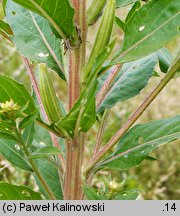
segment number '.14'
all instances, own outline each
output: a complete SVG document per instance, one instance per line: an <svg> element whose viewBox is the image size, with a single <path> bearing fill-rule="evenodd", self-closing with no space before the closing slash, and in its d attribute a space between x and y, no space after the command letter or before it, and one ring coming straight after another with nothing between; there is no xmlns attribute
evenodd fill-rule
<svg viewBox="0 0 180 216"><path fill-rule="evenodd" d="M171 205L168 203L165 204L166 207L166 211L173 210L175 211L176 209L175 203L174 203Z"/></svg>

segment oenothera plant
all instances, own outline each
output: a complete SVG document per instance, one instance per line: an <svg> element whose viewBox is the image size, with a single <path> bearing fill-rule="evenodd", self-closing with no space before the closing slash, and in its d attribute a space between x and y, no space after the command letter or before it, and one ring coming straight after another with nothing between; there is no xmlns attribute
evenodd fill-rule
<svg viewBox="0 0 180 216"><path fill-rule="evenodd" d="M0 32L9 42L14 44L21 55L33 87L33 94L31 95L24 86L11 78L3 75L0 76L0 154L15 166L31 173L34 177L39 188L39 194L24 186L17 186L6 183L0 183L0 199L136 199L138 195L137 191L128 191L124 194L122 188L116 190L108 197L108 191L97 191L91 185L93 177L99 170L106 169L125 170L138 165L145 159L152 159L149 155L152 151L161 145L180 138L180 115L171 118L152 121L147 123L134 125L136 121L148 107L151 103L178 71L180 64L179 57L174 58L164 46L171 40L178 36L179 32L180 8L180 1L174 0L152 0L148 1L126 0L91 0L89 8L86 8L86 0L4 0L3 5L6 19L0 21ZM142 89L147 86L149 80L154 74L156 64L164 74L158 85L154 87L147 97L139 105L136 110L106 144L102 146L103 137L105 133L110 110L119 102L125 101L139 94ZM60 79L64 79L68 92L67 99L68 105L62 103L57 96L52 78L54 71L58 74ZM99 125L96 142L90 158L85 163L84 157L88 142L87 134L95 123ZM96 36L89 54L86 54L88 28L96 23L99 18L99 26L95 34ZM124 21L115 15L118 8L123 9L127 4L130 9ZM121 30L125 36L121 44L117 44L117 39ZM120 32L113 30L119 28Z"/></svg>

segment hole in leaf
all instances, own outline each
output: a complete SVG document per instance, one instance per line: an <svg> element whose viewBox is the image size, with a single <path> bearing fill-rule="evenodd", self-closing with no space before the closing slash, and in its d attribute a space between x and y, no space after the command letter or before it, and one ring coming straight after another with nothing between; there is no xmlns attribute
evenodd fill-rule
<svg viewBox="0 0 180 216"><path fill-rule="evenodd" d="M143 26L140 26L138 30L141 32L141 30L142 32L145 28L144 24Z"/></svg>
<svg viewBox="0 0 180 216"><path fill-rule="evenodd" d="M39 144L42 146L46 146L46 144L45 143L41 141Z"/></svg>
<svg viewBox="0 0 180 216"><path fill-rule="evenodd" d="M37 55L40 57L45 57L45 58L49 56L49 54L48 53L44 53L42 52Z"/></svg>
<svg viewBox="0 0 180 216"><path fill-rule="evenodd" d="M18 152L20 150L20 146L17 144L16 143L15 147Z"/></svg>

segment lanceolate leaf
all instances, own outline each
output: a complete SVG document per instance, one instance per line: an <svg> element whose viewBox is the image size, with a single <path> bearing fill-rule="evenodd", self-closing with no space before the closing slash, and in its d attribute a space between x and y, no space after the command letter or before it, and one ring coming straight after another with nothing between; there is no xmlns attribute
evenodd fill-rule
<svg viewBox="0 0 180 216"><path fill-rule="evenodd" d="M40 15L45 17L49 22L53 28L57 36L62 38L66 40L66 39L70 39L73 43L76 43L77 35L77 34L73 20L74 18L74 10L71 6L69 0L55 0L51 1L47 0L25 0L27 1L21 0L13 0L18 3L24 7Z"/></svg>
<svg viewBox="0 0 180 216"><path fill-rule="evenodd" d="M46 147L36 150L38 151L32 152L34 153L30 155L30 158L37 159L37 158L41 158L54 155L58 155L60 152L61 151L57 148L52 146L46 146Z"/></svg>
<svg viewBox="0 0 180 216"><path fill-rule="evenodd" d="M32 144L34 137L35 130L34 129L34 122L32 122L32 123L28 125L29 126L25 128L23 134L23 136L22 137L24 142L27 147L28 147Z"/></svg>
<svg viewBox="0 0 180 216"><path fill-rule="evenodd" d="M8 0L6 6L6 17L8 22L13 30L14 34L12 38L11 38L16 46L18 51L23 55L32 60L38 62L42 63L46 63L50 68L54 70L64 79L64 75L62 74L62 70L60 55L60 40L56 38L52 35L52 31L47 20L39 15L32 12L13 2L12 0Z"/></svg>
<svg viewBox="0 0 180 216"><path fill-rule="evenodd" d="M126 133L120 141L117 148L116 152L111 156L103 161L98 167L106 167L115 169L124 170L132 167L137 166L155 149L161 145L168 143L180 138L180 115L176 116L177 117L167 119L159 120L154 121L143 124L137 125L131 129Z"/></svg>
<svg viewBox="0 0 180 216"><path fill-rule="evenodd" d="M38 167L38 168L46 182L54 194L57 200L58 199L63 199L63 195L60 181L58 172L57 167L50 162L47 158L39 158L41 159L36 159L34 160ZM34 140L31 146L30 145L32 152L34 152L39 150L42 148L52 147L52 142L49 133L44 129L37 125L35 125L35 129ZM46 192L36 176L35 174L34 176L42 194L47 198L49 198Z"/></svg>
<svg viewBox="0 0 180 216"><path fill-rule="evenodd" d="M13 34L12 30L9 25L2 20L0 20L0 30L1 30L6 33L6 34L11 35Z"/></svg>
<svg viewBox="0 0 180 216"><path fill-rule="evenodd" d="M36 164L38 167L38 169L48 185L55 196L57 200L61 200L63 199L63 195L61 185L59 176L57 168L46 158L41 158L43 159L35 159ZM35 174L34 174L36 181L40 189L41 193L43 193L46 198L50 198L49 197L41 184Z"/></svg>
<svg viewBox="0 0 180 216"><path fill-rule="evenodd" d="M38 118L38 115L39 113L37 109L36 111L23 119L19 124L19 129L23 130L21 129L23 129L33 122Z"/></svg>
<svg viewBox="0 0 180 216"><path fill-rule="evenodd" d="M30 165L22 151L22 150L19 144L15 141L14 141L7 139L0 139L0 154L10 162L14 165L24 170L28 171L32 171L31 165Z"/></svg>
<svg viewBox="0 0 180 216"><path fill-rule="evenodd" d="M125 28L128 23L130 20L138 10L141 6L141 3L138 1L134 3L127 16L125 20L126 21L122 21L119 17L115 17L115 24L124 31L125 31Z"/></svg>
<svg viewBox="0 0 180 216"><path fill-rule="evenodd" d="M0 76L0 103L5 103L6 101L10 101L10 99L11 99L21 107L25 106L28 103L27 109L24 111L26 114L30 114L34 112L36 109L33 100L31 96L27 90L23 85L12 79L6 76Z"/></svg>
<svg viewBox="0 0 180 216"><path fill-rule="evenodd" d="M152 53L159 49L176 36L178 35L179 31L180 9L180 1L174 0L152 0L139 9L139 10L128 23L126 27L125 34L124 42L120 53L114 62L124 62L131 61Z"/></svg>
<svg viewBox="0 0 180 216"><path fill-rule="evenodd" d="M29 188L25 186L19 186L6 183L2 182L0 184L0 200L42 200L41 195L39 193L35 192Z"/></svg>
<svg viewBox="0 0 180 216"><path fill-rule="evenodd" d="M98 112L100 112L107 108L111 108L112 107L118 102L124 101L135 96L139 94L142 89L147 85L150 78L152 77L154 68L157 62L157 58L155 53L151 55L146 57L129 63L126 63L119 72L116 79L112 85L108 93L102 102L101 106L99 107ZM107 75L103 76L100 79L100 86L98 87L102 86Z"/></svg>
<svg viewBox="0 0 180 216"><path fill-rule="evenodd" d="M117 8L122 7L123 7L137 1L138 0L116 0L116 6Z"/></svg>
<svg viewBox="0 0 180 216"><path fill-rule="evenodd" d="M0 139L3 138L12 140L17 141L17 139L15 135L12 130L12 124L7 122L1 121L0 119Z"/></svg>
<svg viewBox="0 0 180 216"><path fill-rule="evenodd" d="M115 23L121 30L125 31L125 24L119 17L115 17Z"/></svg>
<svg viewBox="0 0 180 216"><path fill-rule="evenodd" d="M131 19L131 17L132 19L134 15L138 10L141 6L141 5L140 1L136 1L133 5L128 14L125 20L126 25Z"/></svg>

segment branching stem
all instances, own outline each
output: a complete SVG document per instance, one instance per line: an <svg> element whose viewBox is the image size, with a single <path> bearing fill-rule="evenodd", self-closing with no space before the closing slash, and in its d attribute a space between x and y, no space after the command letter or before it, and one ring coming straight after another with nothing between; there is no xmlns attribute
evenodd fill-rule
<svg viewBox="0 0 180 216"><path fill-rule="evenodd" d="M30 154L20 134L18 130L16 129L14 130L21 146L25 154L28 159L29 163L30 163L34 172L37 176L42 185L47 193L49 195L50 199L55 200L56 198L51 190L47 184L43 177L39 171L39 170L36 164L33 159L30 158Z"/></svg>
<svg viewBox="0 0 180 216"><path fill-rule="evenodd" d="M104 83L104 84L100 90L96 98L96 108L98 111L98 109L106 96L110 88L118 73L122 66L123 65L117 64L119 65L114 66L112 70Z"/></svg>
<svg viewBox="0 0 180 216"><path fill-rule="evenodd" d="M157 86L142 103L138 108L133 114L121 128L110 140L105 146L105 147L101 149L99 153L90 161L84 172L84 173L88 178L88 176L93 169L94 167L106 154L120 139L130 128L142 114L157 96L163 89L167 84L174 76L176 72L180 65L180 58L178 58L169 70L167 74L166 75Z"/></svg>

